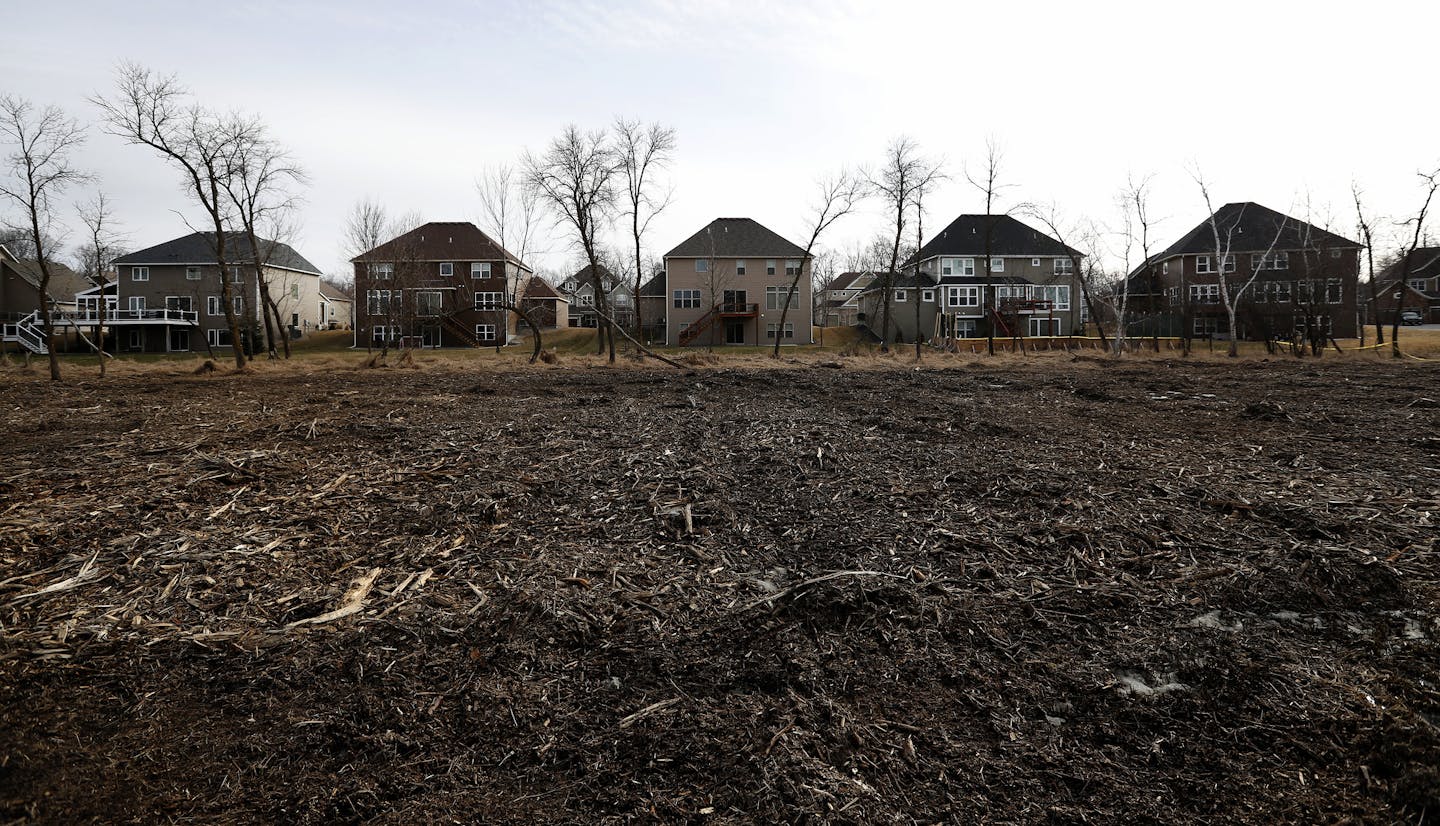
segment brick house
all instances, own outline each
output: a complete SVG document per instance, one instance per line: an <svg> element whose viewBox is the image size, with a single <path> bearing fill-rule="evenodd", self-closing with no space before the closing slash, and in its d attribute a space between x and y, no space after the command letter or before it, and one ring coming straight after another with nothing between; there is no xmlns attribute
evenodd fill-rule
<svg viewBox="0 0 1440 826"><path fill-rule="evenodd" d="M352 259L356 289L355 346L377 345L383 342L412 347L491 346L507 343L516 330L516 315L503 308L532 274L531 269L470 222L430 222L388 241Z"/></svg>
<svg viewBox="0 0 1440 826"><path fill-rule="evenodd" d="M254 254L244 235L227 236L226 273L221 273L214 250L216 241L214 232L196 232L115 259L116 282L102 290L98 286L78 295L80 316L97 318L102 298L107 309L107 324L115 330L118 350L141 352L180 352L232 347L231 334L223 307L222 276L230 282L234 312L241 317L242 335L253 335L252 350L261 347L261 295L254 269ZM297 338L321 328L320 270L287 244L261 239L264 278L286 329L278 332Z"/></svg>
<svg viewBox="0 0 1440 826"><path fill-rule="evenodd" d="M1238 337L1254 340L1287 340L1297 335L1306 339L1356 336L1360 244L1253 202L1228 203L1129 275L1132 305L1159 318L1137 320L1194 337L1228 339L1232 334L1219 283L1223 276L1231 296L1254 278L1236 304ZM1220 236L1219 253L1215 239L1217 228Z"/></svg>
<svg viewBox="0 0 1440 826"><path fill-rule="evenodd" d="M813 309L809 259L805 257L805 250L749 218L718 218L664 255L667 294L665 334L668 346L711 345L769 345L778 339L785 344L813 344ZM789 287L796 274L800 277L782 329L780 317Z"/></svg>
<svg viewBox="0 0 1440 826"><path fill-rule="evenodd" d="M1382 322L1393 322L1395 312L1403 303L1403 310L1419 312L1425 323L1440 323L1440 247L1420 247L1412 254L1408 271L1401 277L1403 259L1392 263L1376 275L1376 302ZM1403 292L1397 285L1402 279L1405 285ZM1373 323L1375 309L1371 309L1369 317Z"/></svg>

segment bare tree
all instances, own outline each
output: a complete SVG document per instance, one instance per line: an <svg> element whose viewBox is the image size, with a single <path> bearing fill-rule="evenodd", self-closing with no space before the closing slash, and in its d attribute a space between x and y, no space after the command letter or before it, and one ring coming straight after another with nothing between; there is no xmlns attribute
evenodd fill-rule
<svg viewBox="0 0 1440 826"><path fill-rule="evenodd" d="M906 228L907 213L913 208L918 195L930 187L940 176L940 164L920 155L918 144L910 138L903 136L894 140L887 149L884 163L877 174L868 179L871 189L884 200L893 220L894 236L890 246L889 265L881 275L881 328L878 332L881 340L881 352L888 352L888 346L894 275L899 262L900 249Z"/></svg>
<svg viewBox="0 0 1440 826"><path fill-rule="evenodd" d="M1362 202L1362 192L1357 183L1352 181L1351 192L1356 212L1357 226L1361 235L1366 260L1367 274L1370 296L1369 304L1374 317L1376 344L1381 345L1385 344L1383 324L1380 313L1378 287L1376 279L1374 250L1373 221L1367 214ZM1362 318L1357 325L1360 335L1360 346L1364 346L1364 326ZM1360 302L1357 294L1357 307Z"/></svg>
<svg viewBox="0 0 1440 826"><path fill-rule="evenodd" d="M772 358L778 358L789 309L794 301L801 278L821 236L839 219L851 213L865 195L865 179L843 170L836 175L822 180L819 185L819 196L812 212L811 229L799 266L792 275L782 306L772 354Z"/></svg>
<svg viewBox="0 0 1440 826"><path fill-rule="evenodd" d="M1403 355L1399 347L1398 339L1405 302L1408 292L1408 277L1411 273L1412 261L1418 248L1422 245L1424 238L1424 228L1432 202L1440 185L1440 168L1434 171L1417 173L1424 191L1424 199L1415 216L1400 223L1402 227L1413 227L1409 243L1400 256L1398 266L1395 270L1398 298L1395 309L1391 332L1392 357L1399 358Z"/></svg>
<svg viewBox="0 0 1440 826"><path fill-rule="evenodd" d="M1097 305L1094 280L1099 272L1096 262L1099 257L1097 249L1099 234L1092 225L1083 224L1072 231L1066 229L1066 222L1060 217L1058 207L1052 204L1048 209L1030 208L1027 212L1045 227L1048 233L1066 248L1066 260L1073 278L1077 281L1081 291L1081 298L1095 322L1103 349L1110 349ZM1128 287L1122 287L1125 299L1128 299ZM1117 338L1124 334L1117 329ZM1090 251L1083 252L1082 247Z"/></svg>
<svg viewBox="0 0 1440 826"><path fill-rule="evenodd" d="M571 234L572 240L583 253L589 266L602 336L597 346L603 348L608 339L609 362L614 363L616 354L611 315L600 273L600 232L614 210L616 199L615 180L619 165L615 151L604 132L585 133L572 124L539 156L526 153L523 163L527 183L541 200L552 209Z"/></svg>
<svg viewBox="0 0 1440 826"><path fill-rule="evenodd" d="M1113 353L1117 357L1125 350L1130 299L1132 250L1138 245L1141 258L1140 272L1147 280L1150 299L1152 349L1159 353L1159 327L1162 313L1158 306L1163 294L1158 292L1162 283L1151 255L1150 236L1152 225L1150 210L1149 175L1138 180L1131 175L1119 196L1123 221L1122 238L1125 276L1121 282L1119 294L1114 301L1117 323ZM1182 302L1182 325L1189 325L1189 303L1185 272L1182 264L1177 299ZM1182 337L1188 354L1188 337Z"/></svg>
<svg viewBox="0 0 1440 826"><path fill-rule="evenodd" d="M8 175L0 183L0 194L21 210L39 272L37 299L45 334L51 380L59 382L62 378L54 337L55 320L49 290L53 265L48 234L55 231L54 201L70 186L86 179L72 164L72 154L85 140L84 129L55 106L38 110L27 100L7 95L0 98L0 134L13 148L6 160Z"/></svg>
<svg viewBox="0 0 1440 826"><path fill-rule="evenodd" d="M1227 355L1232 358L1238 356L1237 309L1247 292L1270 263L1288 222L1283 218L1278 222L1274 234L1259 261L1259 265L1250 267L1249 277L1242 280L1237 277L1237 283L1232 286L1226 273L1240 271L1233 252L1234 238L1244 216L1244 207L1222 228L1220 219L1213 206L1206 180L1198 169L1193 171L1193 177L1199 187L1209 215L1208 221L1212 236L1220 298L1227 315L1229 327L1229 345Z"/></svg>
<svg viewBox="0 0 1440 826"><path fill-rule="evenodd" d="M634 327L637 338L643 337L643 310L639 297L644 281L643 239L652 221L670 205L673 199L673 187L658 193L659 183L653 176L665 169L673 159L677 141L675 129L656 123L646 124L617 117L614 127L620 170L625 186L624 200L621 206L621 215L629 220L630 237L633 242L633 295L635 299Z"/></svg>
<svg viewBox="0 0 1440 826"><path fill-rule="evenodd" d="M281 236L288 234L289 220L299 202L293 188L306 182L306 174L279 144L267 137L265 127L256 119L233 116L228 120L233 150L230 160L231 167L224 179L226 191L251 251L251 268L256 280L269 358L277 358L276 337L282 342L285 358L290 358L289 337L276 300L272 293L267 266ZM269 238L261 238L261 226L267 227ZM248 307L250 297L247 290L246 303Z"/></svg>
<svg viewBox="0 0 1440 826"><path fill-rule="evenodd" d="M1009 187L1000 183L1000 171L1004 154L993 139L988 139L984 166L981 172L973 174L967 170L965 176L970 184L981 192L985 201L985 229L983 243L985 266L984 284L982 288L984 295L983 302L987 325L987 353L994 356L994 326L999 314L994 299L996 290L990 282L993 277L993 242L996 223L994 209L1002 189ZM1012 337L1019 343L1020 339L1012 330Z"/></svg>
<svg viewBox="0 0 1440 826"><path fill-rule="evenodd" d="M97 347L99 374L103 377L106 372L106 360L110 355L104 351L105 328L108 306L105 293L107 282L105 275L114 259L120 256L119 245L120 239L112 228L115 223L108 199L103 192L99 192L91 201L78 207L79 216L86 229L86 240L80 251L81 273L99 290L96 305L95 339Z"/></svg>
<svg viewBox="0 0 1440 826"><path fill-rule="evenodd" d="M346 219L343 234L343 239L349 258L353 260L380 246L388 238L389 220L383 205L368 198L363 198L353 205ZM362 295L358 283L355 293L355 318L352 326L357 337L361 334L361 326L358 322L362 313L367 316L371 313L367 295ZM357 262L364 271L364 277L359 280L367 291L375 288L375 263L367 260ZM367 353L373 348L374 336L366 324L366 341ZM382 341L382 346L388 348L388 343Z"/></svg>
<svg viewBox="0 0 1440 826"><path fill-rule="evenodd" d="M232 207L227 191L228 177L234 173L235 131L228 126L224 118L188 99L188 94L173 76L159 76L133 62L120 66L116 93L111 97L97 96L92 100L101 110L107 131L135 145L149 146L181 174L186 192L203 208L212 226L224 315L231 337L236 368L244 368L246 357L239 315L234 309L232 279L227 278Z"/></svg>
<svg viewBox="0 0 1440 826"><path fill-rule="evenodd" d="M481 206L481 222L505 250L514 254L522 263L528 261L533 249L534 237L541 215L541 203L535 189L527 185L521 173L507 163L485 167L475 183ZM518 269L513 279L509 274L510 265L507 261L503 266L506 272L505 305L523 319L538 339L541 333L522 308L522 272ZM508 327L502 318L496 329L503 330ZM501 336L497 336L497 354L502 346Z"/></svg>

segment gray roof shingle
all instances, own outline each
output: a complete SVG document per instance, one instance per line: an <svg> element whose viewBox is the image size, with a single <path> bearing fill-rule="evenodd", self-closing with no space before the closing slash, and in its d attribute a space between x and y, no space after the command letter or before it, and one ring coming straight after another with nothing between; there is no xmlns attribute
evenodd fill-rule
<svg viewBox="0 0 1440 826"><path fill-rule="evenodd" d="M730 258L741 257L803 257L806 251L750 218L718 218L667 253L665 257L697 258L716 257Z"/></svg>
<svg viewBox="0 0 1440 826"><path fill-rule="evenodd" d="M216 263L215 244L216 234L212 232L197 232L120 257L114 263L118 265L149 265L156 266L186 264L202 265ZM262 247L271 247L267 263L272 266L320 275L320 270L287 244L259 238ZM254 257L248 239L242 234L226 234L226 258L229 263L240 264L254 262Z"/></svg>
<svg viewBox="0 0 1440 826"><path fill-rule="evenodd" d="M974 257L986 255L987 233L989 237L989 255L994 256L1046 257L1079 255L1077 251L1008 215L962 214L905 262L904 267L911 267L918 261L924 261L937 256L959 256Z"/></svg>

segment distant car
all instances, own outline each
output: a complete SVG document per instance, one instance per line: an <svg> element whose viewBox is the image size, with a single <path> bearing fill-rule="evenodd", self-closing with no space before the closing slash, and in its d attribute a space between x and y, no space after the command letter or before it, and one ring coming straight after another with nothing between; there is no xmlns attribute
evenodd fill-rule
<svg viewBox="0 0 1440 826"><path fill-rule="evenodd" d="M1422 324L1424 320L1422 314L1416 311L1404 311L1401 315L1401 323L1408 326L1418 326Z"/></svg>

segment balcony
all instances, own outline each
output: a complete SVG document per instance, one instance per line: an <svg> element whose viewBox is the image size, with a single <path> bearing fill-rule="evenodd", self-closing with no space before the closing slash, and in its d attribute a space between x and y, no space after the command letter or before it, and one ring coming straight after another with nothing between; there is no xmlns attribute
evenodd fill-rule
<svg viewBox="0 0 1440 826"><path fill-rule="evenodd" d="M716 310L717 314L723 317L754 317L759 315L758 303L728 302L717 306Z"/></svg>
<svg viewBox="0 0 1440 826"><path fill-rule="evenodd" d="M104 314L103 323L108 326L119 326L153 324L167 324L198 325L198 311L163 308L165 309L107 309ZM93 326L101 323L102 319L97 309L93 307L82 307L76 312L56 313L55 318L56 324L71 324L79 326Z"/></svg>

